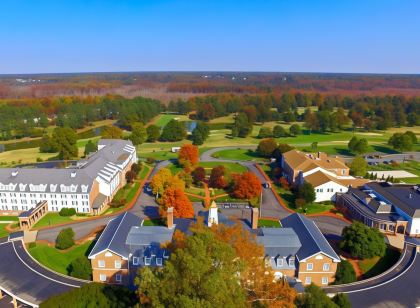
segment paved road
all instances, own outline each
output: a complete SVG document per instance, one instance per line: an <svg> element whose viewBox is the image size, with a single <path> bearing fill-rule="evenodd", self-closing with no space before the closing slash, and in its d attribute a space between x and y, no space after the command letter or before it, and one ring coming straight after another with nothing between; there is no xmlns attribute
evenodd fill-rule
<svg viewBox="0 0 420 308"><path fill-rule="evenodd" d="M406 257L414 260L409 268L404 267L404 263L397 269L388 275L383 276L377 280L375 286L372 286L363 290L354 291L348 294L353 307L369 308L374 307L385 307L389 308L410 307L420 307L420 257L419 253L415 254ZM407 259L402 262L405 263Z"/></svg>
<svg viewBox="0 0 420 308"><path fill-rule="evenodd" d="M32 304L38 304L49 297L69 290L73 288L82 286L85 282L68 277L62 276L46 269L34 261L27 253L21 241L15 242L7 242L0 245L0 285L9 293L17 295L20 301Z"/></svg>

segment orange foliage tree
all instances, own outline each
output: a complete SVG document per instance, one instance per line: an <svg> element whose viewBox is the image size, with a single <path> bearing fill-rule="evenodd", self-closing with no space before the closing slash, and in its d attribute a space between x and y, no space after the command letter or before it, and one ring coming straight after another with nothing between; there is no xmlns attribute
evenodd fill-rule
<svg viewBox="0 0 420 308"><path fill-rule="evenodd" d="M232 192L233 196L240 199L251 199L256 197L260 195L262 189L261 184L258 178L254 173L250 172L246 172L239 175L234 175L234 186Z"/></svg>
<svg viewBox="0 0 420 308"><path fill-rule="evenodd" d="M226 170L224 166L220 165L221 166L217 166L212 169L211 172L209 179L209 183L210 187L215 188L225 188L227 185L227 181L225 177L226 173Z"/></svg>
<svg viewBox="0 0 420 308"><path fill-rule="evenodd" d="M184 144L179 151L178 160L179 164L183 167L185 171L190 172L192 168L198 164L199 160L199 151L197 146L190 144Z"/></svg>
<svg viewBox="0 0 420 308"><path fill-rule="evenodd" d="M176 188L168 187L164 192L160 201L161 206L160 211L161 216L165 215L166 211L169 207L173 207L174 211L174 216L181 218L191 218L194 216L194 212L192 204L181 188Z"/></svg>
<svg viewBox="0 0 420 308"><path fill-rule="evenodd" d="M170 170L166 168L162 168L155 174L151 180L150 185L151 189L152 187L152 191L157 197L162 194L163 194L164 190L170 186L170 187L175 188L185 189L185 182L177 176L178 175L173 176Z"/></svg>

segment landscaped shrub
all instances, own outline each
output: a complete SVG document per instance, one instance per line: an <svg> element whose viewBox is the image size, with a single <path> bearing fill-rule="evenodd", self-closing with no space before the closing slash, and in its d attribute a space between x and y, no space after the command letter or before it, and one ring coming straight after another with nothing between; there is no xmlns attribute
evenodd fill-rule
<svg viewBox="0 0 420 308"><path fill-rule="evenodd" d="M63 250L71 247L75 244L74 241L74 236L75 234L72 228L66 228L61 230L56 239L56 242L55 247L58 249Z"/></svg>
<svg viewBox="0 0 420 308"><path fill-rule="evenodd" d="M29 246L29 249L35 248L36 246L36 242L33 242L29 243L28 248Z"/></svg>
<svg viewBox="0 0 420 308"><path fill-rule="evenodd" d="M73 208L62 208L59 213L60 216L71 216L76 215L76 210Z"/></svg>
<svg viewBox="0 0 420 308"><path fill-rule="evenodd" d="M141 165L137 164L138 163L133 163L131 167L131 171L135 173L137 176L138 174L141 170L142 169Z"/></svg>
<svg viewBox="0 0 420 308"><path fill-rule="evenodd" d="M82 256L77 258L71 262L67 269L69 275L73 277L79 278L81 279L90 280L92 275L92 268L89 259L86 257Z"/></svg>
<svg viewBox="0 0 420 308"><path fill-rule="evenodd" d="M125 205L126 201L126 199L124 198L117 200L112 200L110 204L108 205L112 208L118 208L124 205Z"/></svg>
<svg viewBox="0 0 420 308"><path fill-rule="evenodd" d="M356 275L354 269L352 265L349 261L345 260L342 260L338 265L337 270L335 276L335 284L343 284L350 283L356 281Z"/></svg>

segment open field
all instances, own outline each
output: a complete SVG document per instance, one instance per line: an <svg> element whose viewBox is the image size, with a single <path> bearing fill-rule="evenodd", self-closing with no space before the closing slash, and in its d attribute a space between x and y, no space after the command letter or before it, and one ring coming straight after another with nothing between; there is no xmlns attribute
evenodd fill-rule
<svg viewBox="0 0 420 308"><path fill-rule="evenodd" d="M399 252L391 248L387 248L386 253L384 257L374 257L370 259L361 260L357 261L362 272L363 280L380 274L384 272L396 263L400 256Z"/></svg>
<svg viewBox="0 0 420 308"><path fill-rule="evenodd" d="M57 272L67 275L68 273L68 267L72 261L79 257L87 256L93 245L93 241L89 241L80 245L76 245L69 249L64 251L60 251L54 247L51 247L45 244L37 243L35 247L28 249L30 255L43 265Z"/></svg>
<svg viewBox="0 0 420 308"><path fill-rule="evenodd" d="M368 165L368 170L371 171L385 171L402 170L407 172L416 176L416 177L399 178L402 182L409 183L418 184L420 181L420 162L414 161L406 161L408 162L397 164L398 165L388 164L382 164L375 166Z"/></svg>
<svg viewBox="0 0 420 308"><path fill-rule="evenodd" d="M247 168L237 163L233 163L207 162L200 162L198 165L202 167L206 170L206 174L209 175L211 171L212 168L222 165L223 166L231 173L241 173L247 171ZM175 164L171 164L166 167L170 170L171 170L172 174L176 174L181 171L183 170L182 167Z"/></svg>
<svg viewBox="0 0 420 308"><path fill-rule="evenodd" d="M160 114L152 120L150 124L153 124L160 127L164 127L170 120L175 119L179 121L190 121L190 120L187 115L169 114Z"/></svg>
<svg viewBox="0 0 420 308"><path fill-rule="evenodd" d="M54 153L40 153L38 148L31 148L27 149L24 149L8 151L0 153L0 164L3 166L7 166L11 165L20 164L32 163L36 162L37 158L41 158L43 160L47 160L52 158L58 154Z"/></svg>
<svg viewBox="0 0 420 308"><path fill-rule="evenodd" d="M258 156L253 150L241 149L228 149L230 150L225 150L219 151L213 154L212 156L216 158L231 160L252 161L266 161L268 160Z"/></svg>

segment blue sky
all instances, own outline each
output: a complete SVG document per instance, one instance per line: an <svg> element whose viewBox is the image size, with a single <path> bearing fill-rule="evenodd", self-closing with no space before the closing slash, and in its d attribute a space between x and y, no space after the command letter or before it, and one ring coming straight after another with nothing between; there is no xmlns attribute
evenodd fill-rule
<svg viewBox="0 0 420 308"><path fill-rule="evenodd" d="M420 73L420 0L344 0L318 1L314 0L240 1L229 0L156 1L30 0L0 0L0 74L11 73L87 72L100 71L271 71L304 72L393 73Z"/></svg>

